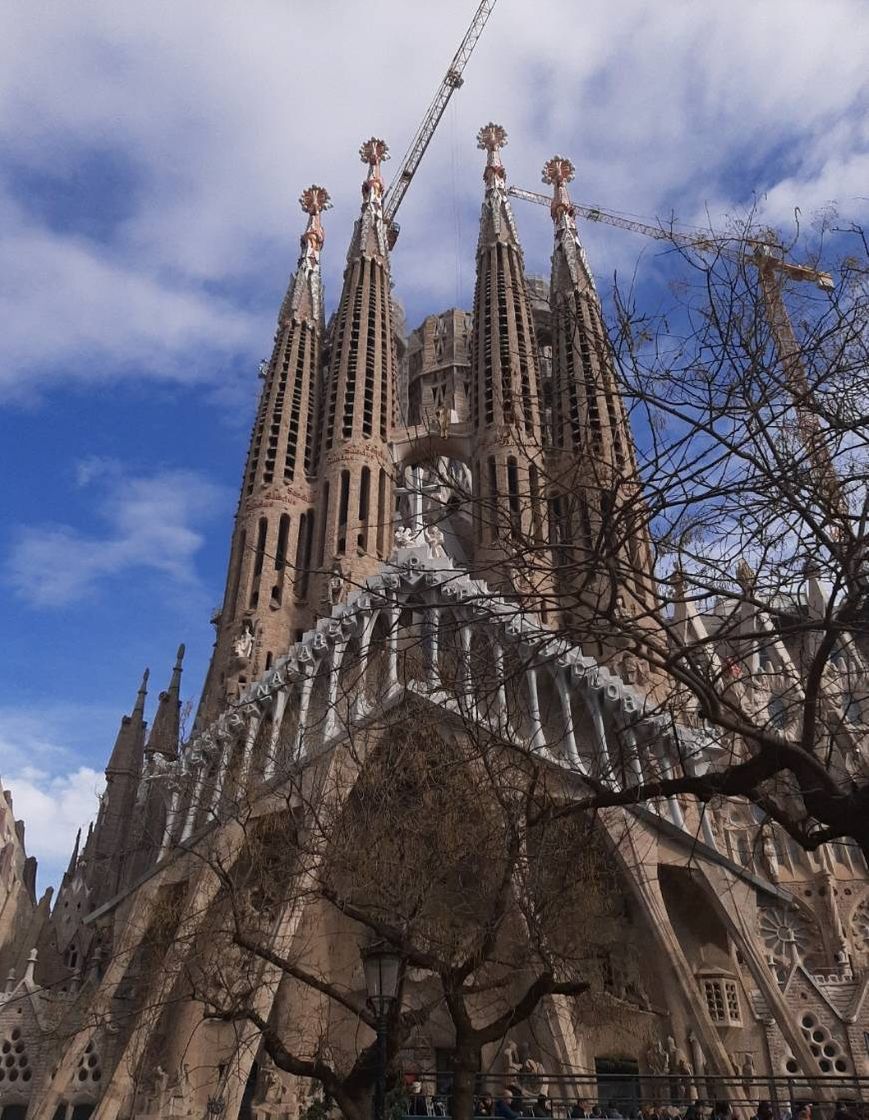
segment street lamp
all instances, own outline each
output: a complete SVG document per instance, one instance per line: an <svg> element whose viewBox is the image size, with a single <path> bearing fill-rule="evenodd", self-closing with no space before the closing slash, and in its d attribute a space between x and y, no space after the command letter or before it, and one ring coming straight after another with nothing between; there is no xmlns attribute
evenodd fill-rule
<svg viewBox="0 0 869 1120"><path fill-rule="evenodd" d="M374 942L361 951L369 1006L375 1015L377 1040L377 1074L374 1103L374 1120L385 1120L386 1070L386 1043L388 1015L397 994L401 957L387 942Z"/></svg>

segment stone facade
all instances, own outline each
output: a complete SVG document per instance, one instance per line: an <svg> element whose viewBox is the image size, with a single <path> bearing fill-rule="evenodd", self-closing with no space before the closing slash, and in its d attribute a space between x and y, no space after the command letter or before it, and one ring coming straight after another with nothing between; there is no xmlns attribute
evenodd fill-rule
<svg viewBox="0 0 869 1120"><path fill-rule="evenodd" d="M317 791L340 770L349 737L405 703L423 705L537 754L577 797L585 780L626 781L611 766L617 740L632 737L634 778L679 771L688 752L694 767L715 767L721 748L699 726L674 726L648 706L642 675L601 649L580 648L559 637L557 612L541 609L555 583L528 591L509 575L511 539L538 539L542 551L579 547L601 521L600 488L630 471L634 450L604 339L603 321L567 194L568 160L548 161L555 227L552 281L528 285L500 158L505 132L490 124L479 133L486 163L474 314L454 309L427 319L404 347L396 332L380 173L387 146L373 138L360 151L368 168L336 316L325 331L319 270L327 192L313 186L301 198L308 220L298 269L283 303L245 469L213 659L191 741L179 744L181 652L147 734L145 682L120 728L96 825L73 855L53 909L38 907L9 797L0 803L0 959L15 968L0 999L0 1120L111 1120L213 1115L296 1119L312 1099L311 1083L276 1070L264 1056L257 1032L204 1016L181 982L187 952L208 959L208 923L222 902L214 860L229 874L244 862L250 831L297 809L291 789ZM484 1074L558 1096L564 1074L588 1078L563 1095L605 1101L604 1071L620 1073L645 1097L767 1097L769 1076L791 1077L797 1096L822 1074L869 1078L869 871L859 851L838 843L809 856L745 804L714 809L675 797L604 815L601 821L623 896L620 932L601 965L602 1000L592 1009L566 995L545 999L531 1020L483 1051ZM369 1044L370 1031L350 1016L326 1015L318 995L261 961L253 987L258 1015L301 1048L336 1055ZM273 946L300 953L308 972L331 976L355 997L364 990L356 930L349 918L316 902L265 911ZM401 1055L408 1068L434 1070L454 1045L449 1021L438 1012ZM722 616L679 604L676 621L687 634L733 633ZM799 679L801 652L779 643L765 652L779 675ZM734 684L768 707L774 702L772 675L751 672ZM866 678L862 654L849 642L841 650L851 675ZM652 577L646 542L639 538L629 566ZM824 591L810 574L806 610L824 611ZM563 485L545 492L534 482L545 466ZM624 589L626 610L647 592L637 581ZM233 974L235 959L212 959L211 966Z"/></svg>

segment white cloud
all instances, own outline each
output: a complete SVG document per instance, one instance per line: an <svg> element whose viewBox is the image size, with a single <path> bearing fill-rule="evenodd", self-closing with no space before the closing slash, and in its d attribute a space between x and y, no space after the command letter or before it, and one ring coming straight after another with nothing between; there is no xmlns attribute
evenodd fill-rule
<svg viewBox="0 0 869 1120"><path fill-rule="evenodd" d="M20 597L40 608L76 602L91 595L105 580L133 569L150 569L179 584L194 585L197 581L194 559L205 540L198 527L224 507L225 491L195 471L165 470L145 477L133 477L89 459L79 466L78 483L102 476L104 488L97 511L108 527L104 533L87 533L67 525L42 525L19 527L6 566L6 579Z"/></svg>
<svg viewBox="0 0 869 1120"><path fill-rule="evenodd" d="M0 257L3 309L12 329L0 344L0 369L15 388L57 376L58 365L87 380L135 367L140 376L219 381L221 360L260 358L302 223L294 199L307 181L322 181L334 195L324 262L334 302L362 174L354 153L363 135L382 133L400 157L466 25L474 5L468 0L446 0L438 5L379 0L362 5L330 0L315 6L296 0L130 5L94 0L67 7L37 0L19 10L0 47L0 131L8 158L20 165L74 178L84 154L119 152L132 176L127 209L106 245L55 232L6 201ZM468 292L473 271L474 211L482 187L473 136L483 120L500 119L512 135L506 163L512 180L534 187L544 158L558 150L572 156L578 167L576 198L642 214L702 214L705 201L726 211L765 191L774 217L834 196L847 211L864 210L866 137L853 129L863 110L867 26L861 0L735 0L729 5L543 0L532 15L526 4L502 0L493 13L457 96L405 204L394 273L399 294L406 274L414 319L423 306L423 276L435 274L433 301L453 299L456 269L455 214L463 215L463 291ZM549 229L531 217L521 225L540 234L526 249L531 267L546 270ZM602 275L611 273L609 260L592 260Z"/></svg>
<svg viewBox="0 0 869 1120"><path fill-rule="evenodd" d="M107 713L100 708L53 704L42 704L38 710L0 707L0 757L3 761L2 786L12 794L15 817L26 821L25 839L27 854L38 857L39 865L39 888L58 883L69 860L77 830L85 830L98 811L99 797L105 784L103 774L80 762L70 744L77 736L77 729L85 728L92 734L95 726L106 723Z"/></svg>

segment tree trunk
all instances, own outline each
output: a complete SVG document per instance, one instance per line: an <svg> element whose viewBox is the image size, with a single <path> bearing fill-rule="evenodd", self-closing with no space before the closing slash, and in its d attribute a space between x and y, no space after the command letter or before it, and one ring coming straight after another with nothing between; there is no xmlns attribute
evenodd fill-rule
<svg viewBox="0 0 869 1120"><path fill-rule="evenodd" d="M472 1120L474 1113L474 1099L477 1077L480 1067L481 1053L479 1047L457 1045L455 1049L452 1096L452 1120Z"/></svg>
<svg viewBox="0 0 869 1120"><path fill-rule="evenodd" d="M371 1120L372 1110L372 1099L370 1091L348 1092L341 1091L333 1098L345 1120Z"/></svg>

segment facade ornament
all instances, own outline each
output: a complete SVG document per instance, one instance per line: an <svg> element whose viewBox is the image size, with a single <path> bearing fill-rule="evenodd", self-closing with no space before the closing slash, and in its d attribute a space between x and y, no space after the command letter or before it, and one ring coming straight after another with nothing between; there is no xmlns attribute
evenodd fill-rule
<svg viewBox="0 0 869 1120"><path fill-rule="evenodd" d="M443 532L435 525L427 525L423 532L423 536L428 546L428 559L442 559L446 558L446 553L443 546L444 536Z"/></svg>
<svg viewBox="0 0 869 1120"><path fill-rule="evenodd" d="M647 1047L646 1056L647 1063L652 1074L660 1076L669 1072L669 1057L668 1053L660 1039L658 1039Z"/></svg>
<svg viewBox="0 0 869 1120"><path fill-rule="evenodd" d="M253 654L255 642L255 637L252 625L250 619L244 619L242 631L233 643L233 651L236 657L240 660L249 660Z"/></svg>
<svg viewBox="0 0 869 1120"><path fill-rule="evenodd" d="M761 841L763 857L771 878L777 882L780 876L780 868L773 838L768 828L764 830Z"/></svg>
<svg viewBox="0 0 869 1120"><path fill-rule="evenodd" d="M343 567L340 561L335 561L332 567L323 598L324 604L330 608L338 603L343 599L347 586L347 578Z"/></svg>
<svg viewBox="0 0 869 1120"><path fill-rule="evenodd" d="M508 1086L518 1082L522 1066L519 1047L515 1040L507 1038L503 1046L501 1062L504 1084Z"/></svg>
<svg viewBox="0 0 869 1120"><path fill-rule="evenodd" d="M677 1044L673 1036L667 1036L667 1046L669 1069L670 1074L674 1077L677 1095L681 1099L695 1098L697 1093L693 1081L693 1069L685 1053Z"/></svg>
<svg viewBox="0 0 869 1120"><path fill-rule="evenodd" d="M435 410L435 419L437 430L441 438L447 438L449 434L450 424L450 413L444 404L439 404Z"/></svg>

